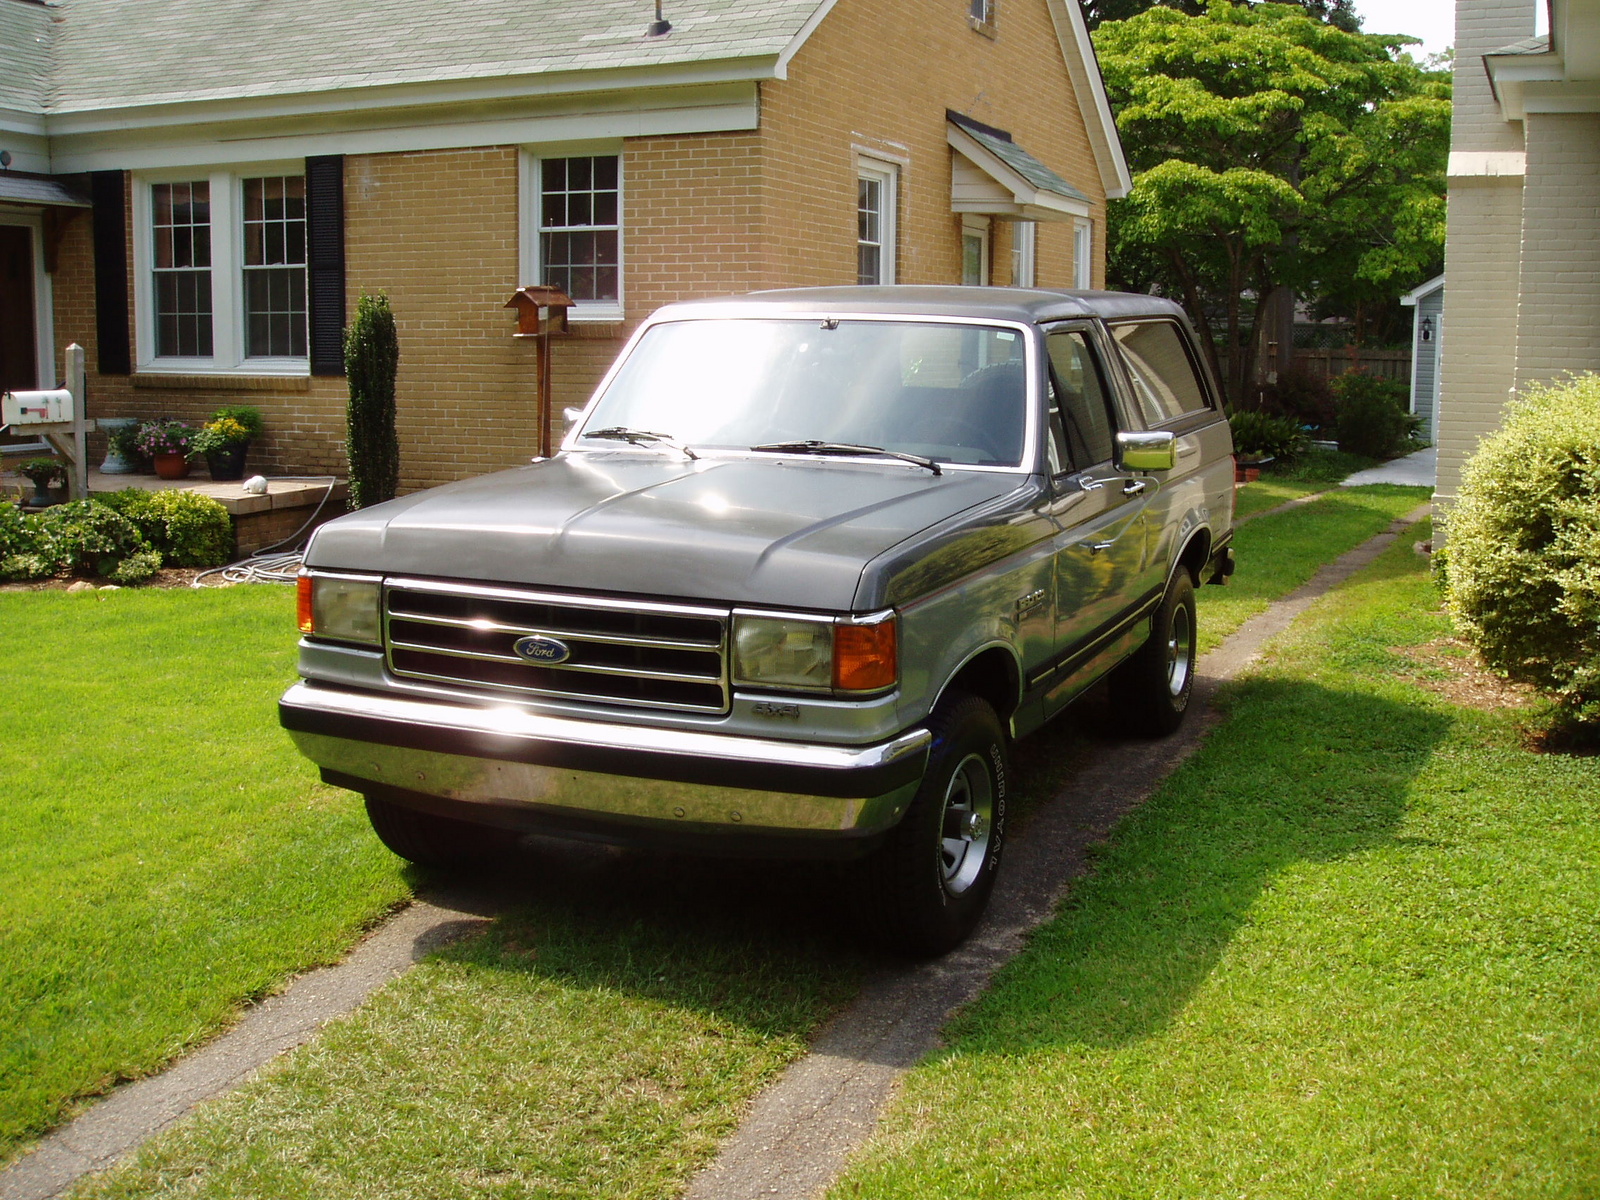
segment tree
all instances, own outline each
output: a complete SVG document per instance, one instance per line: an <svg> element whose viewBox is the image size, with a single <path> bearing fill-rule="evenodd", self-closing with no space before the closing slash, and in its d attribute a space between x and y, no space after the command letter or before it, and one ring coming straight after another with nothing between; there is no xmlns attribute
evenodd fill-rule
<svg viewBox="0 0 1600 1200"><path fill-rule="evenodd" d="M1159 4L1193 16L1200 15L1204 10L1204 0L1083 0L1082 7L1087 24L1091 31L1106 21L1126 20ZM1352 0L1295 0L1310 16L1352 33L1361 32L1361 19L1355 11Z"/></svg>
<svg viewBox="0 0 1600 1200"><path fill-rule="evenodd" d="M345 332L344 353L349 393L347 416L347 454L349 465L349 504L354 510L394 498L398 485L399 452L395 421L395 386L399 353L395 320L386 295L360 295L355 317Z"/></svg>
<svg viewBox="0 0 1600 1200"><path fill-rule="evenodd" d="M1391 296L1429 277L1442 255L1450 108L1448 76L1426 70L1398 51L1409 39L1351 33L1313 18L1297 4L1238 6L1218 0L1196 17L1162 6L1099 27L1094 39L1135 181L1128 199L1112 206L1108 242L1111 275L1118 286L1181 297L1196 320L1235 406L1253 399L1257 313L1282 288L1309 297Z"/></svg>

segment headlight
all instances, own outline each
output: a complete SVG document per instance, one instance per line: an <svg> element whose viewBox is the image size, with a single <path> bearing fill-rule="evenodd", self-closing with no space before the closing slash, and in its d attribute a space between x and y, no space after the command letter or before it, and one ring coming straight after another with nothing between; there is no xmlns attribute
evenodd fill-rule
<svg viewBox="0 0 1600 1200"><path fill-rule="evenodd" d="M301 633L328 639L381 646L381 579L330 575L302 571L297 580L298 622Z"/></svg>
<svg viewBox="0 0 1600 1200"><path fill-rule="evenodd" d="M893 686L897 680L896 620L891 612L863 622L736 614L733 632L733 683L768 688L813 691L880 691Z"/></svg>

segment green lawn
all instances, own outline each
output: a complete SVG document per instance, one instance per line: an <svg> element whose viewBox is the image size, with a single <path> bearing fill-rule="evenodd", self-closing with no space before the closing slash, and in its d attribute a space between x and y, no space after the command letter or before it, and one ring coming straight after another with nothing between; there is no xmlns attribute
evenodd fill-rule
<svg viewBox="0 0 1600 1200"><path fill-rule="evenodd" d="M1322 498L1282 513L1252 521L1238 529L1233 542L1238 570L1225 586L1200 588L1198 619L1201 653L1209 651L1251 617L1308 581L1323 565L1382 531L1395 519L1428 500L1429 489L1385 485L1334 489Z"/></svg>
<svg viewBox="0 0 1600 1200"><path fill-rule="evenodd" d="M1278 479L1268 476L1249 484L1237 485L1235 495L1235 520L1240 521L1276 507L1289 501L1327 490L1334 485L1318 482L1304 482Z"/></svg>
<svg viewBox="0 0 1600 1200"><path fill-rule="evenodd" d="M1600 759L1542 756L1523 749L1516 715L1458 708L1418 684L1438 673L1396 651L1447 636L1449 626L1409 537L1302 620L1258 672L1223 692L1228 718L1198 755L1117 830L1058 914L951 1029L947 1049L911 1074L879 1134L830 1196L850 1197L1594 1197L1600 1190Z"/></svg>
<svg viewBox="0 0 1600 1200"><path fill-rule="evenodd" d="M378 845L348 795L323 786L276 725L275 700L294 675L293 592L259 586L221 590L0 593L0 626L6 637L0 684L8 698L0 713L0 998L0 1161L71 1111L75 1101L158 1067L223 1027L245 1001L268 992L297 969L338 959L361 929L409 893L396 860Z"/></svg>

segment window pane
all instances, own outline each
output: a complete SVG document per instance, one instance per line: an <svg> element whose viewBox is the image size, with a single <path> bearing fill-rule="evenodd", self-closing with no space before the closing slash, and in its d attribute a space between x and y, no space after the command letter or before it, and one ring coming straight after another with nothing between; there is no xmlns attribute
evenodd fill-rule
<svg viewBox="0 0 1600 1200"><path fill-rule="evenodd" d="M199 182L152 185L151 191L156 350L158 356L203 357L212 354L212 316L210 267L209 183Z"/></svg>
<svg viewBox="0 0 1600 1200"><path fill-rule="evenodd" d="M613 155L541 160L540 253L544 283L561 288L577 301L612 300L619 298L619 224L618 159Z"/></svg>
<svg viewBox="0 0 1600 1200"><path fill-rule="evenodd" d="M881 283L881 247L862 243L858 248L858 284L870 286Z"/></svg>
<svg viewBox="0 0 1600 1200"><path fill-rule="evenodd" d="M1205 396L1176 325L1164 320L1114 327L1113 331L1128 366L1143 418L1152 427L1207 407Z"/></svg>
<svg viewBox="0 0 1600 1200"><path fill-rule="evenodd" d="M1082 470L1112 458L1115 426L1097 362L1082 332L1052 333L1048 339L1052 401L1052 421L1059 420L1063 426L1072 468Z"/></svg>
<svg viewBox="0 0 1600 1200"><path fill-rule="evenodd" d="M305 267L306 255L304 184L303 176L275 176L244 180L247 199L244 222L245 248L244 281L246 356L304 356L306 341Z"/></svg>

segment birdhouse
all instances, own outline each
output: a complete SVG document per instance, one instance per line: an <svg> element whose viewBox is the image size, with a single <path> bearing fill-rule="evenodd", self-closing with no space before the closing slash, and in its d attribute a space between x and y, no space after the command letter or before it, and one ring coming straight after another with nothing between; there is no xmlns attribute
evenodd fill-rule
<svg viewBox="0 0 1600 1200"><path fill-rule="evenodd" d="M552 286L533 285L520 287L504 307L517 309L518 330L514 337L530 337L553 332L565 332L567 328L567 312L576 303L560 289Z"/></svg>

